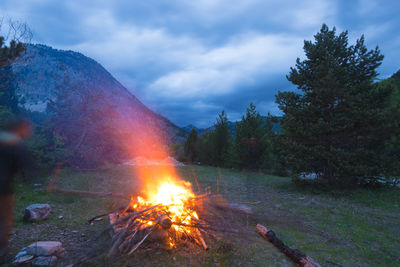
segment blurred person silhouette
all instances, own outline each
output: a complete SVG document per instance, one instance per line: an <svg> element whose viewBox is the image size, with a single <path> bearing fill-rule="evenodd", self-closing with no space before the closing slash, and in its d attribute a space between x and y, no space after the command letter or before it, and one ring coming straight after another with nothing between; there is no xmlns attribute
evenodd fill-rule
<svg viewBox="0 0 400 267"><path fill-rule="evenodd" d="M14 180L18 173L27 168L30 164L30 157L28 151L23 142L27 138L29 137L32 131L32 126L28 121L21 118L12 118L7 121L0 131L0 264L3 262L8 261L10 257L8 254L9 248L9 239L13 226L14 204L14 190L13 186Z"/></svg>

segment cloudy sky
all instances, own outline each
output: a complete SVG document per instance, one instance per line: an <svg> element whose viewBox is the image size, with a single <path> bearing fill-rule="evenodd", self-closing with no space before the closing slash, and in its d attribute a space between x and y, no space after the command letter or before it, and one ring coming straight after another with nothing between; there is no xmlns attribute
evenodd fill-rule
<svg viewBox="0 0 400 267"><path fill-rule="evenodd" d="M379 1L371 0L350 1L346 0L245 0L241 1L231 0L101 0L97 1L79 0L0 0L0 16L27 22L34 34L33 42L46 44L58 48L78 51L98 61L147 106L182 127L190 123L203 128L213 124L217 115L224 108L230 120L240 119L250 102L254 102L262 114L278 114L279 110L274 103L274 96L278 90L290 90L294 88L286 79L290 66L293 66L297 57L303 58L303 41L312 39L323 23L340 31L348 30L351 44L364 33L369 49L378 45L386 58L379 70L381 78L388 77L400 68L400 0Z"/></svg>

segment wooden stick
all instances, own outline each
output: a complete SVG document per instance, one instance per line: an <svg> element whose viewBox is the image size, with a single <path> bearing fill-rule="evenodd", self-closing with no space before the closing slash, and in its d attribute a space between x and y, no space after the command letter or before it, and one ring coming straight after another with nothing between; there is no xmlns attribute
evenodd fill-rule
<svg viewBox="0 0 400 267"><path fill-rule="evenodd" d="M201 244L205 250L208 250L207 244L205 242L199 230L196 228L196 232L200 241Z"/></svg>
<svg viewBox="0 0 400 267"><path fill-rule="evenodd" d="M124 206L120 207L117 209L113 211L105 213L95 216L89 220L88 221L89 225L91 223L98 218L100 218L104 216L109 215L111 213L115 213L119 211L120 210L124 209L124 210L121 214L125 212L128 209L130 205L127 205L129 206L125 208Z"/></svg>
<svg viewBox="0 0 400 267"><path fill-rule="evenodd" d="M95 216L89 220L88 219L88 224L90 224L95 220L102 217L110 214L111 213L113 212L108 212L106 213Z"/></svg>
<svg viewBox="0 0 400 267"><path fill-rule="evenodd" d="M114 241L113 239L113 245L106 256L110 257L116 254L117 250L123 242L125 237L125 233L129 230L129 227L126 226L123 230L116 234L117 239Z"/></svg>
<svg viewBox="0 0 400 267"><path fill-rule="evenodd" d="M128 256L134 252L148 237L155 229L156 227L159 223L159 221L157 221L152 227L142 240L136 244L134 248L130 251L128 252L127 256Z"/></svg>
<svg viewBox="0 0 400 267"><path fill-rule="evenodd" d="M98 240L103 234L107 232L111 229L113 229L114 226L122 223L127 221L131 219L134 220L140 215L150 210L162 206L160 205L155 205L143 210L137 212L133 212L133 213L129 215L118 219L114 222L109 225L99 234L95 237L94 238L93 240Z"/></svg>
<svg viewBox="0 0 400 267"><path fill-rule="evenodd" d="M137 229L132 233L134 234L129 235L125 240L119 247L120 254L124 254L123 253L128 247L128 243L134 238L138 231L138 229Z"/></svg>
<svg viewBox="0 0 400 267"><path fill-rule="evenodd" d="M310 257L303 253L298 250L295 250L290 248L284 244L281 240L276 237L274 232L272 230L268 230L265 226L258 224L257 225L257 230L260 235L266 240L270 242L282 252L286 255L297 265L303 267L321 267L319 264Z"/></svg>

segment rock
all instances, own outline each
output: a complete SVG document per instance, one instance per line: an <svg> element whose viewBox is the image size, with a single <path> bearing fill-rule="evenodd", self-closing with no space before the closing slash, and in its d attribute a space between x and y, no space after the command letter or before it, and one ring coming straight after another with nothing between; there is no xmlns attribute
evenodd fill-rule
<svg viewBox="0 0 400 267"><path fill-rule="evenodd" d="M32 265L35 266L51 266L55 264L57 260L57 257L55 256L39 256L32 261Z"/></svg>
<svg viewBox="0 0 400 267"><path fill-rule="evenodd" d="M27 248L22 249L19 253L18 251L18 254L14 257L17 258L27 255L27 253L25 249Z"/></svg>
<svg viewBox="0 0 400 267"><path fill-rule="evenodd" d="M47 219L49 215L50 211L50 205L46 204L31 204L33 205L29 205L25 210L25 213L23 219L24 221L28 222L39 221Z"/></svg>
<svg viewBox="0 0 400 267"><path fill-rule="evenodd" d="M18 265L29 261L33 259L35 257L31 255L29 255L24 251L19 252L16 256L14 262L13 260L13 265Z"/></svg>
<svg viewBox="0 0 400 267"><path fill-rule="evenodd" d="M61 251L62 249L62 245L60 242L56 241L39 241L34 243L33 243L24 249L27 253L28 254L35 256L49 256L54 255Z"/></svg>

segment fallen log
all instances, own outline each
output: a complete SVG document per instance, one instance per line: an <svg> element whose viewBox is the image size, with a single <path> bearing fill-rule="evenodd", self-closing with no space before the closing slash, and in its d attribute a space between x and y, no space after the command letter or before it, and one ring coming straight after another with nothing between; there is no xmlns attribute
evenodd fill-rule
<svg viewBox="0 0 400 267"><path fill-rule="evenodd" d="M321 267L319 264L310 257L300 251L296 249L292 249L285 245L281 240L277 238L275 234L272 230L268 230L265 226L258 224L257 225L257 230L260 235L266 240L270 242L282 252L286 255L297 265L303 267Z"/></svg>
<svg viewBox="0 0 400 267"><path fill-rule="evenodd" d="M101 197L110 197L121 198L125 199L130 200L131 196L129 195L119 193L105 192L95 192L76 190L70 190L62 189L54 187L50 187L47 191L49 193L56 193L80 197L88 197L92 198Z"/></svg>

